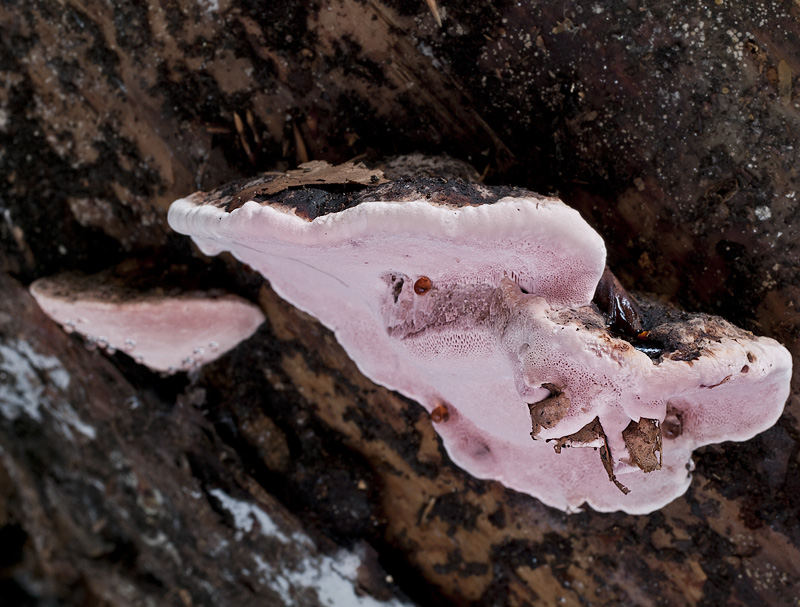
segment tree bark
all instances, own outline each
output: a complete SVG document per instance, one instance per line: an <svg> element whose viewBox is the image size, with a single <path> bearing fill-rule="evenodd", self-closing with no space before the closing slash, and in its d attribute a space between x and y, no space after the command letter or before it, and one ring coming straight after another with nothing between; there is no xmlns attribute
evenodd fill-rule
<svg viewBox="0 0 800 607"><path fill-rule="evenodd" d="M750 441L698 450L693 484L685 496L648 517L586 512L567 515L492 482L476 480L451 464L421 407L364 379L327 330L278 298L260 278L229 259L207 260L167 228L166 209L175 198L264 170L284 170L306 160L379 159L406 152L445 153L473 164L486 181L558 194L607 238L610 265L626 286L724 317L800 352L798 244L800 4L773 0L702 5L665 1L612 3L479 1L438 3L441 28L426 3L386 0L307 2L101 0L6 0L0 7L0 175L0 214L0 593L17 605L42 603L131 605L326 604L335 588L345 593L337 604L550 605L796 605L800 595L799 404L795 390L778 425ZM157 278L162 268L191 267L199 283L234 290L259 302L269 320L251 340L195 374L160 378L118 354L110 358L64 333L38 311L24 288L33 279L65 270L92 272L121 262L139 266Z"/></svg>

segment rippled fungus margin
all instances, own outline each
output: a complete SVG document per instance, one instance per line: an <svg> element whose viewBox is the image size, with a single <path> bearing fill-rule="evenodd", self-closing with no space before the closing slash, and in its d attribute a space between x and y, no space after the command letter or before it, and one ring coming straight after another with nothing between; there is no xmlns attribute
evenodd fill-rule
<svg viewBox="0 0 800 607"><path fill-rule="evenodd" d="M746 440L776 423L789 393L791 355L774 340L752 335L715 316L683 313L653 302L640 302L646 330L633 337L620 335L592 301L606 265L603 239L575 211L558 200L523 191L420 178L335 193L306 186L277 193L259 193L259 180L195 194L172 203L168 218L172 229L189 236L206 255L227 251L265 276L279 295L328 326L365 376L418 402L430 412L452 460L476 477L495 480L568 512L587 504L598 511L652 512L684 493L690 483L693 449L710 443ZM249 200L229 204L245 189Z"/></svg>

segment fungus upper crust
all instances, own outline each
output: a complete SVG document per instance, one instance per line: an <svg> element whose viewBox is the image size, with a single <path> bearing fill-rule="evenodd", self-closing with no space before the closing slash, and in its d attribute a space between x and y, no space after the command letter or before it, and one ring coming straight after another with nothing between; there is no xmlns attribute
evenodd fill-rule
<svg viewBox="0 0 800 607"><path fill-rule="evenodd" d="M609 333L591 301L606 262L603 239L572 209L555 199L533 196L503 198L494 204L454 207L407 196L405 201L365 201L352 208L306 221L287 208L250 201L228 214L216 195L199 193L173 203L168 216L172 228L192 238L206 255L228 251L266 276L277 293L330 328L366 377L418 401L429 411L443 407L448 416L435 425L453 461L477 477L494 479L569 512L586 503L600 511L652 512L683 493L689 485L692 449L713 442L747 439L775 423L788 396L791 361L788 352L772 339L755 337L717 318L697 315L685 326L686 334L701 355L692 361L672 360L666 354L656 361ZM662 436L661 424L668 415L670 431Z"/></svg>

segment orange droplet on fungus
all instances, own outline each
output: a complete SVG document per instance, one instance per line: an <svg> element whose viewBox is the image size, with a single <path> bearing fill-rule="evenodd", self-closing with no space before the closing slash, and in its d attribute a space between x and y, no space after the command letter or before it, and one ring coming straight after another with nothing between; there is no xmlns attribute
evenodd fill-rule
<svg viewBox="0 0 800 607"><path fill-rule="evenodd" d="M432 422L439 423L447 421L449 417L449 412L447 406L443 404L439 404L431 411L430 415Z"/></svg>
<svg viewBox="0 0 800 607"><path fill-rule="evenodd" d="M422 276L415 281L414 286L414 290L417 295L422 295L428 292L432 287L432 283L431 279L425 276Z"/></svg>

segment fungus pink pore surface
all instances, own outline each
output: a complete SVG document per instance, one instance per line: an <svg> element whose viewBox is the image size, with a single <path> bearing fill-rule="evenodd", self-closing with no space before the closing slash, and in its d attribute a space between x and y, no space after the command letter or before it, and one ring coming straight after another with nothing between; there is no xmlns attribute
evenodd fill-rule
<svg viewBox="0 0 800 607"><path fill-rule="evenodd" d="M35 282L31 286L31 293L45 313L70 331L74 331L87 338L87 344L124 353L155 371L172 373L191 369L214 360L253 334L265 318L259 307L237 296L210 297L185 295L177 297L145 296L126 301L107 301L73 292L67 296L55 293L48 285L49 277Z"/></svg>
<svg viewBox="0 0 800 607"><path fill-rule="evenodd" d="M585 503L600 511L651 512L683 493L689 485L692 450L701 445L726 440L745 440L775 423L787 398L791 361L787 351L770 338L757 338L731 327L736 337L715 342L713 353L691 362L664 359L657 364L623 340L610 336L590 302L605 265L605 243L576 212L556 199L531 196L502 199L491 205L453 207L422 200L369 202L309 221L284 207L250 201L230 213L195 196L174 202L168 220L175 231L189 235L206 255L228 251L266 276L278 294L327 325L367 378L420 402L429 411L444 404L449 415L435 425L452 460L478 478L492 478L562 510L573 511ZM662 469L646 473L632 463L621 431L642 417L663 422L668 416L679 419L682 432L664 441ZM613 460L614 475L631 490L626 496L612 483L595 447L565 448L558 454L548 440L572 435L597 418L601 421ZM552 394L543 384L555 385L569 397L570 408L554 427L541 429L533 441L529 406ZM422 276L430 280L431 288L419 294L413 286Z"/></svg>

